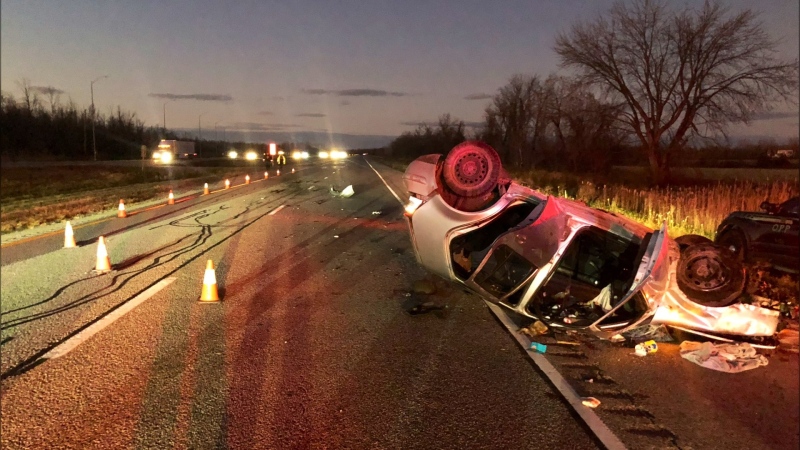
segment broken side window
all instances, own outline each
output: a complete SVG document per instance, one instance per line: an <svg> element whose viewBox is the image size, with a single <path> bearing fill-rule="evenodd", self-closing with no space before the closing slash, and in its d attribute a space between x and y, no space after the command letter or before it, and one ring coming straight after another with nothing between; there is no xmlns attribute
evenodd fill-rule
<svg viewBox="0 0 800 450"><path fill-rule="evenodd" d="M597 227L589 226L579 231L570 243L546 282L538 288L529 307L529 312L546 320L562 322L574 326L587 326L595 321L611 310L626 293L631 284L640 257L641 241L627 239ZM628 312L635 313L621 308L620 313Z"/></svg>
<svg viewBox="0 0 800 450"><path fill-rule="evenodd" d="M505 296L522 283L532 274L535 268L532 264L506 245L499 245L493 251L482 268L475 276L474 280L479 286L492 295L498 298Z"/></svg>
<svg viewBox="0 0 800 450"><path fill-rule="evenodd" d="M463 280L467 280L474 272L497 238L518 225L530 215L539 202L525 202L518 203L507 208L496 217L481 227L455 238L451 242L450 250L453 263L454 274Z"/></svg>

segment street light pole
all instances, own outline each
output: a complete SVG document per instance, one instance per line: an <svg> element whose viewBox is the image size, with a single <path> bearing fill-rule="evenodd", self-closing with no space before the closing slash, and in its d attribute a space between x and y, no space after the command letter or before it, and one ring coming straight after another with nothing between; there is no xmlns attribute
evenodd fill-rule
<svg viewBox="0 0 800 450"><path fill-rule="evenodd" d="M108 75L103 75L90 82L91 102L91 110L92 130L93 148L94 160L97 161L96 141L95 132L95 108L93 98L93 84L103 78L108 78Z"/></svg>
<svg viewBox="0 0 800 450"><path fill-rule="evenodd" d="M202 157L201 145L202 135L201 120L202 116L206 114L206 112L199 114L198 121L198 148L199 146L198 152L200 157Z"/></svg>

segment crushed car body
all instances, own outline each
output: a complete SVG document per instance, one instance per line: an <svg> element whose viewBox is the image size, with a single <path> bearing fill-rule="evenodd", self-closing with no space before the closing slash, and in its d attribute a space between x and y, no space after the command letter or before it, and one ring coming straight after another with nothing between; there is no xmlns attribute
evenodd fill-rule
<svg viewBox="0 0 800 450"><path fill-rule="evenodd" d="M514 182L503 172L498 155L490 146L478 141L470 141L457 145L445 158L441 155L425 155L411 162L404 175L404 182L411 196L405 212L417 260L423 267L441 277L465 286L485 299L527 317L543 321L552 327L588 330L604 339L649 323L674 325L715 335L773 336L779 320L778 312L738 302L744 287L744 273L740 265L710 245L682 250L667 234L666 225L654 230L620 215L589 207L581 202L547 195ZM682 290L675 275L679 267L686 274ZM690 298L684 290L696 295Z"/></svg>

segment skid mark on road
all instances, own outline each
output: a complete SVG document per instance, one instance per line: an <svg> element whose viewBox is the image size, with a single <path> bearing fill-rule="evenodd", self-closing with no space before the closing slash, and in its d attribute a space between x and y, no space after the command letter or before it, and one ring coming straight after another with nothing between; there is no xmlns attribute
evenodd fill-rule
<svg viewBox="0 0 800 450"><path fill-rule="evenodd" d="M2 324L2 329L10 328L68 311L82 305L99 299L119 290L135 277L144 273L149 270L167 263L179 257L204 246L212 234L212 226L198 223L205 216L200 215L193 217L200 229L194 242L186 247L155 258L152 263L144 268L129 272L114 274L106 286L65 305L60 306L47 311L8 321ZM51 343L44 348L36 351L33 355L14 365L0 375L0 380L21 374L39 364L42 356L56 346L88 327L129 300L127 299L109 308L107 312L75 330L56 342ZM225 242L268 214L268 210L237 228L229 235L190 258L158 280L159 281L173 274L210 250ZM118 280L127 274L132 276L123 280L117 285ZM139 295L143 290L134 294ZM87 278L82 281L91 280ZM170 258L162 259L166 256Z"/></svg>

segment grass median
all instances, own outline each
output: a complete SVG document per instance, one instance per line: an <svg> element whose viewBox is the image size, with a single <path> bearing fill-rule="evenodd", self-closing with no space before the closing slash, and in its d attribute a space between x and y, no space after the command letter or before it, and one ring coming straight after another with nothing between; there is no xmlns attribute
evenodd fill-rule
<svg viewBox="0 0 800 450"><path fill-rule="evenodd" d="M230 178L233 184L238 184L236 177L243 178L245 174L257 172L255 167L188 167L184 166L156 167L70 166L41 168L0 168L0 231L4 234L36 227L40 225L74 219L104 211L117 209L120 199L124 199L128 209L134 209L137 203L162 198L166 199L170 189L177 193L202 189L204 182L212 186L222 186L226 178Z"/></svg>

